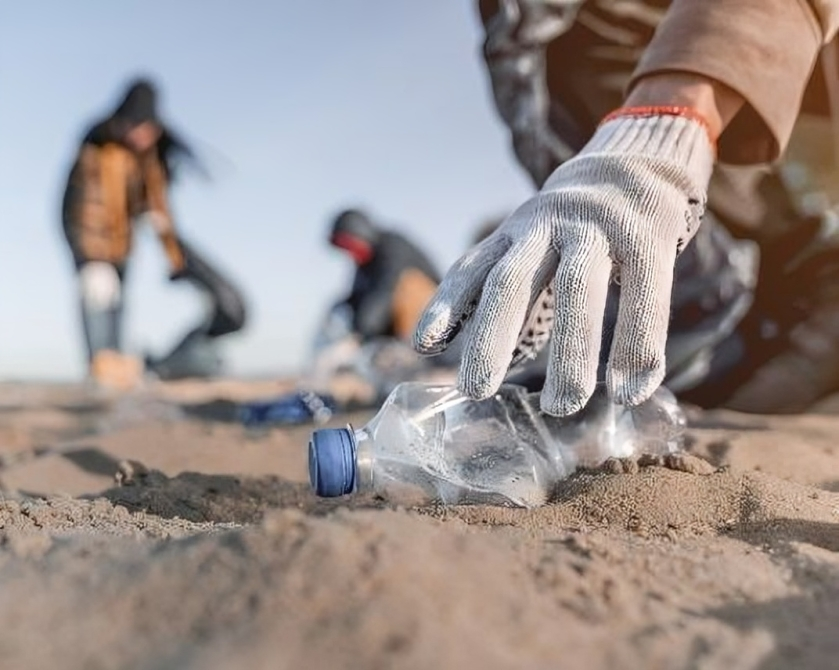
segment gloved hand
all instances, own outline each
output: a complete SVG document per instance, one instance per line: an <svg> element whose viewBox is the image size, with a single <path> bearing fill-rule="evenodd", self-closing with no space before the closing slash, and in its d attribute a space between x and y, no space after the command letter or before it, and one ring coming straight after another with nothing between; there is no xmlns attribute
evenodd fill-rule
<svg viewBox="0 0 839 670"><path fill-rule="evenodd" d="M621 299L607 374L607 387L615 401L633 406L647 399L661 383L665 372L665 353L674 265L678 253L692 238L699 226L715 154L706 125L680 108L643 110L621 110L603 122L584 150L553 173L539 193L516 210L494 233L462 257L447 274L419 322L414 342L419 353L432 354L444 350L465 324L465 341L458 380L461 391L476 400L491 396L502 383L515 351L529 346L531 355L546 341L551 319L544 314L546 305L554 310L552 349L540 406L547 413L563 416L582 410L595 388L609 277L620 277Z"/></svg>

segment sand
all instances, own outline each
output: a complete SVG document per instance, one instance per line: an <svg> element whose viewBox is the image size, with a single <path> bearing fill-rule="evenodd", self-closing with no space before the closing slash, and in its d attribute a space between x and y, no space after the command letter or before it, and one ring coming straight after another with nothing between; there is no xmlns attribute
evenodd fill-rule
<svg viewBox="0 0 839 670"><path fill-rule="evenodd" d="M0 668L137 669L316 668L839 668L839 425L834 403L801 417L761 417L722 412L691 412L690 456L657 466L615 463L564 482L550 505L533 510L469 507L399 509L371 499L326 501L313 498L306 482L305 446L311 427L250 433L232 421L232 402L282 391L288 384L229 381L156 385L122 398L100 396L80 386L0 384ZM362 423L369 414L336 417L335 424Z"/></svg>

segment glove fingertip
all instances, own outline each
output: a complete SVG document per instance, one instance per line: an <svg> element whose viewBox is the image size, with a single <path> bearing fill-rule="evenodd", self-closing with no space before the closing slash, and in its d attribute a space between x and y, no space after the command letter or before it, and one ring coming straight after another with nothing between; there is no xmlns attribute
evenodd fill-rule
<svg viewBox="0 0 839 670"><path fill-rule="evenodd" d="M543 390L540 397L540 405L543 412L552 416L565 417L575 414L585 407L595 391L596 385L596 368L589 369L585 366L576 366L568 365L560 367L556 365L550 365Z"/></svg>
<svg viewBox="0 0 839 670"><path fill-rule="evenodd" d="M429 337L416 331L414 335L413 342L413 347L416 352L422 355L433 355L441 353L447 349L450 342L450 340Z"/></svg>
<svg viewBox="0 0 839 670"><path fill-rule="evenodd" d="M549 415L559 417L566 417L577 413L585 407L592 393L587 393L581 389L571 392L565 392L558 394L550 393L544 388L540 398L541 411Z"/></svg>
<svg viewBox="0 0 839 670"><path fill-rule="evenodd" d="M475 400L483 400L492 397L498 390L503 380L503 374L501 379L497 380L491 372L476 374L472 371L473 367L468 360L464 360L459 372L457 384L461 393Z"/></svg>
<svg viewBox="0 0 839 670"><path fill-rule="evenodd" d="M417 327L413 335L413 346L416 351L421 354L431 355L440 353L445 350L457 334L457 329L436 323L428 325L421 322Z"/></svg>
<svg viewBox="0 0 839 670"><path fill-rule="evenodd" d="M654 368L638 371L625 372L617 370L611 370L608 376L608 383L609 393L616 403L630 407L637 406L648 400L661 384L665 375L665 370L663 366L658 366Z"/></svg>
<svg viewBox="0 0 839 670"><path fill-rule="evenodd" d="M414 330L413 343L416 350L421 353L435 353L446 346L452 337L447 336L452 329L451 309L433 301L422 314Z"/></svg>

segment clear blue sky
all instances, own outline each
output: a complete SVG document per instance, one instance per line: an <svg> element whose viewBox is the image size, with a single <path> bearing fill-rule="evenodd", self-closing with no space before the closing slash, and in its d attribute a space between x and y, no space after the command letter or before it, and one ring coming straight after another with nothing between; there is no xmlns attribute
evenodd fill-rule
<svg viewBox="0 0 839 670"><path fill-rule="evenodd" d="M60 231L59 202L69 165L84 126L112 107L129 76L149 73L161 83L163 115L203 152L215 177L211 184L187 174L171 195L179 227L248 293L252 319L246 333L232 337L225 348L233 374L272 375L296 369L307 355L309 342L328 303L347 290L352 270L349 261L323 243L330 214L345 206L360 204L425 247L442 269L458 258L477 224L518 204L530 191L529 183L513 159L507 134L496 115L480 55L481 34L472 0L397 1L179 0L49 0L7 4L0 22L0 220L6 233L0 245L0 378L70 378L82 375L82 344L71 263ZM170 285L157 241L147 233L139 237L129 279L128 345L137 352L166 346L198 316L202 304L190 288Z"/></svg>

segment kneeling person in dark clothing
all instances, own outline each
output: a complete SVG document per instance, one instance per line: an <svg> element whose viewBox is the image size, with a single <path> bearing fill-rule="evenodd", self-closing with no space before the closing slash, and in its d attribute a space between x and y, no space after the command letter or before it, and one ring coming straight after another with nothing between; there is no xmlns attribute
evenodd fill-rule
<svg viewBox="0 0 839 670"><path fill-rule="evenodd" d="M379 337L391 337L409 342L420 315L433 295L440 280L439 275L426 255L401 234L378 228L363 211L347 210L340 213L334 220L329 238L332 245L348 253L356 264L356 271L350 295L343 301L352 311L352 328L363 342Z"/></svg>
<svg viewBox="0 0 839 670"><path fill-rule="evenodd" d="M376 226L366 214L357 210L346 210L336 215L329 232L329 243L349 255L356 267L351 293L331 306L315 340L311 362L296 391L286 396L244 406L239 412L243 422L249 425L319 423L331 417L334 412L373 407L382 402L398 383L409 380L421 380L451 383L444 358L421 357L413 350L410 341L420 315L437 289L439 275L428 257L402 235Z"/></svg>

